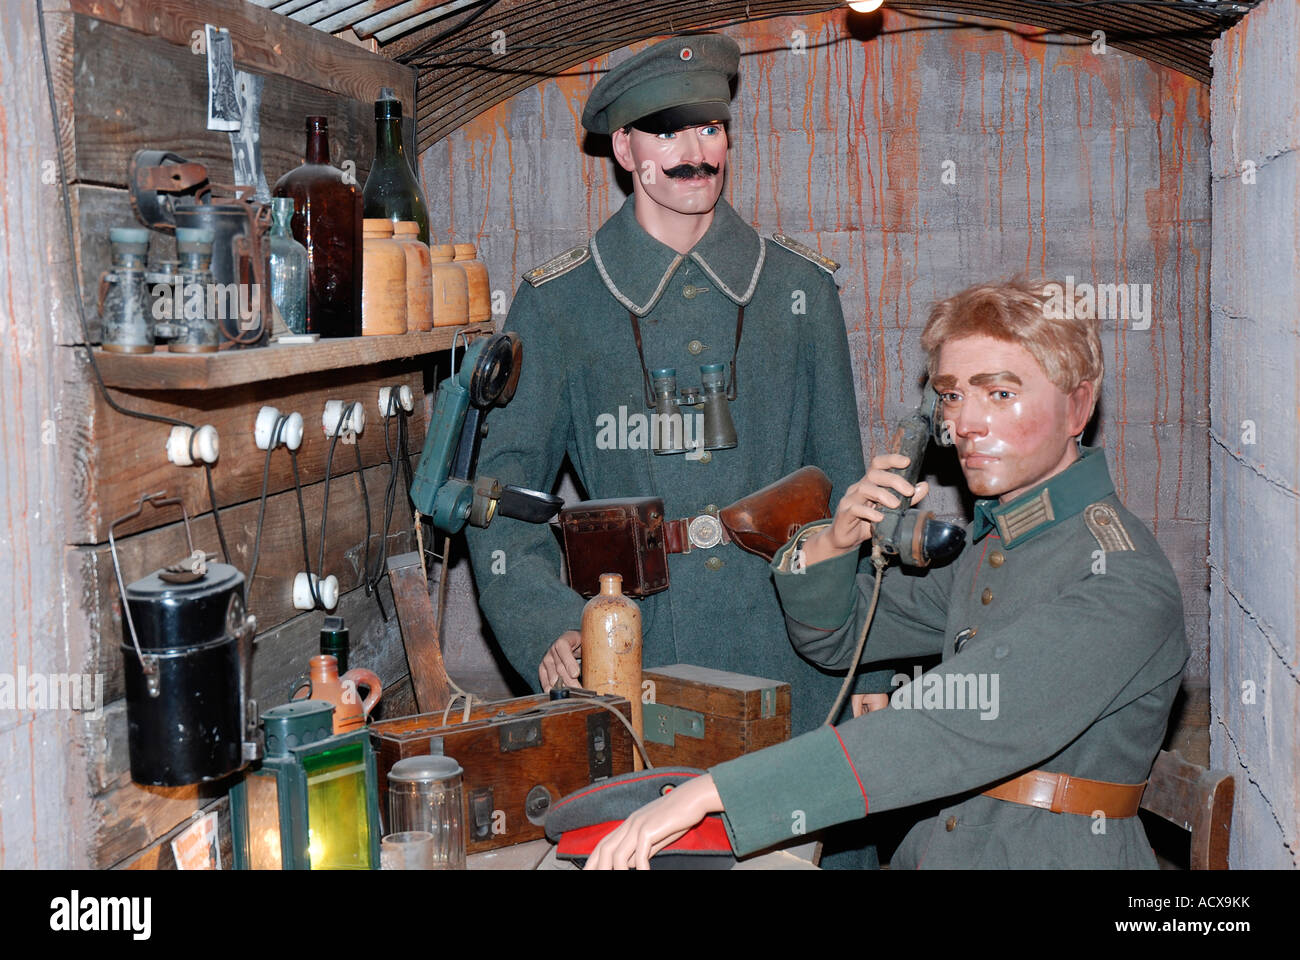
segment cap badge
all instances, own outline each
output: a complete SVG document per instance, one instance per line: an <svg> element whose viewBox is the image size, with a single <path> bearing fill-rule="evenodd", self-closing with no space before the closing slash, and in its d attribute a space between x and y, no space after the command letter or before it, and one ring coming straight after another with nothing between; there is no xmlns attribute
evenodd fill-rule
<svg viewBox="0 0 1300 960"><path fill-rule="evenodd" d="M693 50L689 47L683 47L680 52L679 56L682 61L687 61L691 60L693 56Z"/></svg>

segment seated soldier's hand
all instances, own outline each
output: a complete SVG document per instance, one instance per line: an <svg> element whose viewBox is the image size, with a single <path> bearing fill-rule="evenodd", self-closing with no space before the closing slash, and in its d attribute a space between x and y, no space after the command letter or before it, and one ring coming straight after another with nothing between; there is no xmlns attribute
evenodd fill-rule
<svg viewBox="0 0 1300 960"><path fill-rule="evenodd" d="M863 479L849 487L836 509L832 524L805 541L803 548L805 566L849 552L872 537L872 524L884 518L879 507L897 507L901 502L897 494L910 495L914 506L928 494L928 483L923 481L914 487L891 469L908 466L909 458L900 454L887 453L876 456Z"/></svg>
<svg viewBox="0 0 1300 960"><path fill-rule="evenodd" d="M565 686L579 687L581 670L580 664L581 634L576 630L569 630L562 634L544 656L539 666L539 678L542 692L547 692L562 679Z"/></svg>
<svg viewBox="0 0 1300 960"><path fill-rule="evenodd" d="M890 695L886 693L875 693L871 694L853 694L850 699L853 717L855 718L867 713L887 708L890 703Z"/></svg>
<svg viewBox="0 0 1300 960"><path fill-rule="evenodd" d="M682 836L711 813L722 812L723 806L711 776L706 774L681 784L671 791L637 810L597 845L583 869L648 870L650 858Z"/></svg>

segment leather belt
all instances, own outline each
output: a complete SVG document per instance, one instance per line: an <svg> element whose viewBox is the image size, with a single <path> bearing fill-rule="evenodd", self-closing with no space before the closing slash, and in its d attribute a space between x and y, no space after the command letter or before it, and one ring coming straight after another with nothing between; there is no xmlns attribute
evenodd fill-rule
<svg viewBox="0 0 1300 960"><path fill-rule="evenodd" d="M1137 814L1146 782L1138 784L1123 784L1079 778L1065 774L1034 770L985 791L983 795L1011 802L1049 810L1054 813L1066 813L1089 816L1099 811L1109 818L1117 819L1133 817Z"/></svg>
<svg viewBox="0 0 1300 960"><path fill-rule="evenodd" d="M730 534L715 514L703 514L697 516L668 521L663 524L665 546L668 553L689 553L694 549L709 549L717 545L731 542Z"/></svg>

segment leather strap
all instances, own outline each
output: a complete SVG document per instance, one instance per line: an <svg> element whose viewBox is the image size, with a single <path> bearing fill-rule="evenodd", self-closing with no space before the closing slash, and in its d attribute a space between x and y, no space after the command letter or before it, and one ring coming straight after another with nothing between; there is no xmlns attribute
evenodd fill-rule
<svg viewBox="0 0 1300 960"><path fill-rule="evenodd" d="M654 408L653 384L644 357L642 338L636 313L629 311L629 316L643 374L644 400L648 408ZM736 363L743 330L744 304L738 308L735 340L732 357L730 361L730 373L726 391L727 399L734 401L737 397L737 382Z"/></svg>
<svg viewBox="0 0 1300 960"><path fill-rule="evenodd" d="M690 540L689 529L691 523L697 517L689 517L676 520L666 521L663 526L666 551L671 554L678 553L689 553L696 548ZM718 523L721 539L718 545L730 543L732 538L725 525ZM700 516L715 516L710 514Z"/></svg>
<svg viewBox="0 0 1300 960"><path fill-rule="evenodd" d="M1138 784L1124 784L1093 780L1039 770L1033 770L983 792L983 795L1006 801L1048 810L1052 812L1091 816L1100 810L1107 818L1118 819L1133 817L1137 814L1146 782Z"/></svg>

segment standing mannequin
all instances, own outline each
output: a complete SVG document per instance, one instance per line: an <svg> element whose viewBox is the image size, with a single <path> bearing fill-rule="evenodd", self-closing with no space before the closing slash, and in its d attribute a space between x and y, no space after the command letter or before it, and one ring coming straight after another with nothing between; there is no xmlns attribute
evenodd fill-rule
<svg viewBox="0 0 1300 960"><path fill-rule="evenodd" d="M582 117L589 132L611 136L614 159L632 174L634 194L586 243L525 274L505 326L521 334L527 356L515 398L483 443L479 471L549 491L567 453L589 498L662 496L668 520L709 514L807 464L819 465L832 479L833 503L864 470L852 375L833 262L791 241L762 239L721 196L728 146L730 86L737 74L739 49L728 37L706 34L660 42L610 71L594 89ZM682 662L787 681L792 687L793 731L799 734L820 725L841 681L834 673L813 667L790 647L766 562L731 543L670 556L670 589L641 601L645 667ZM482 608L504 653L520 675L542 687L579 681L579 627L584 599L560 581L561 554L549 529L499 517L489 529L471 532L468 541ZM736 360L736 397L729 405L739 438L736 448L660 456L633 439L611 445L600 423L646 413L643 370L631 319L635 316L647 369L674 367L683 386L698 384L700 364ZM889 670L858 683L864 694L889 690Z"/></svg>

